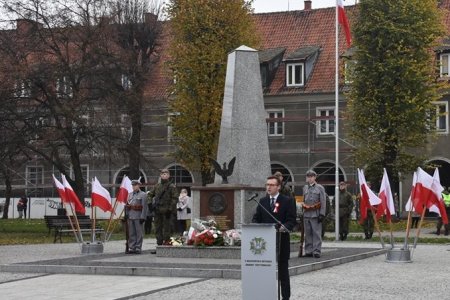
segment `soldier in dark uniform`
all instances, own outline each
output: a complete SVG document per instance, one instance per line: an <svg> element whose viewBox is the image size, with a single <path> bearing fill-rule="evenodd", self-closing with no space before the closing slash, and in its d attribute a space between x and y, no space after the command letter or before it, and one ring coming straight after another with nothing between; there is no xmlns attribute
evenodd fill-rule
<svg viewBox="0 0 450 300"><path fill-rule="evenodd" d="M125 208L125 216L127 221L129 238L128 241L128 253L135 254L140 254L142 249L143 237L143 224L145 221L147 214L147 197L146 193L140 190L140 184L141 184L139 180L132 180L133 192L129 194Z"/></svg>
<svg viewBox="0 0 450 300"><path fill-rule="evenodd" d="M346 188L347 186L345 182L340 182L339 187L339 232L340 240L342 241L346 240L349 230L349 223L354 204L353 203L352 195L348 192Z"/></svg>
<svg viewBox="0 0 450 300"><path fill-rule="evenodd" d="M278 171L274 173L274 176L278 178L280 180L281 184L280 190L279 193L283 195L291 198L295 200L295 196L293 192L290 187L286 185L286 182L284 182L282 173Z"/></svg>
<svg viewBox="0 0 450 300"><path fill-rule="evenodd" d="M168 169L162 169L160 173L160 182L153 187L148 194L147 202L152 204L154 215L154 225L157 242L158 245L170 245L171 225L173 221L172 217L176 212L176 205L178 201L178 194L175 185L169 182L170 174Z"/></svg>
<svg viewBox="0 0 450 300"><path fill-rule="evenodd" d="M305 256L320 258L322 241L321 235L322 231L322 221L324 220L326 212L326 195L324 187L321 185L316 183L316 179L317 175L315 171L309 170L306 174L307 185L304 186L303 191L304 198L303 207L304 212L303 217L304 221L305 241Z"/></svg>

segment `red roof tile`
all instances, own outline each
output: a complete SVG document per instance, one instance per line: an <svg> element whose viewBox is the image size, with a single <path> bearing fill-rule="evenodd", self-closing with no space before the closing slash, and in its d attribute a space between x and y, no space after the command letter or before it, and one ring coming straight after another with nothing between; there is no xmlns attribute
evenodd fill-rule
<svg viewBox="0 0 450 300"><path fill-rule="evenodd" d="M285 80L285 64L280 65L270 86L264 89L264 95L279 95L325 93L333 93L335 88L334 84L335 70L335 7L330 8L314 9L306 11L299 11L264 13L253 15L262 42L260 50L264 50L282 47L286 49L282 58L287 57L300 48L307 47L312 45L320 46L321 50L313 69L304 87L298 88L286 87ZM160 52L160 58L155 68L155 72L150 79L151 85L147 90L147 95L154 99L160 100L169 97L168 88L173 80L169 78L164 66L168 59L167 49L170 43L170 22L165 22ZM339 34L339 55L343 54L347 49L345 36L341 28ZM346 6L345 10L351 24L352 15L357 6ZM450 0L443 0L440 5L441 9L450 11ZM447 12L443 20L450 29L450 13Z"/></svg>

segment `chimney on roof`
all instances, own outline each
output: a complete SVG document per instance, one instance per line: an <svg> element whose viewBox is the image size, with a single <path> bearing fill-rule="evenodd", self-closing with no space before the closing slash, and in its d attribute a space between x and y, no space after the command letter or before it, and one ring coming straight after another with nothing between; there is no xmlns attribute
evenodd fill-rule
<svg viewBox="0 0 450 300"><path fill-rule="evenodd" d="M38 29L42 29L43 27L43 25L35 21L27 19L17 19L16 22L16 29L18 33L22 35L29 34L30 34Z"/></svg>
<svg viewBox="0 0 450 300"><path fill-rule="evenodd" d="M310 0L305 0L304 3L304 11L308 11L312 9L312 1Z"/></svg>

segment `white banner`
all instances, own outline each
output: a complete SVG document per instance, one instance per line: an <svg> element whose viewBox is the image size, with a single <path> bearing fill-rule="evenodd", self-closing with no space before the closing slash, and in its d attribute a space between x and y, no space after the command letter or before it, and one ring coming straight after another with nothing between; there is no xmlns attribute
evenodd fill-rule
<svg viewBox="0 0 450 300"><path fill-rule="evenodd" d="M277 269L276 254L276 231L273 224L250 224L246 225L242 225L241 248L241 271L242 293L242 299L247 300L252 300L256 299L261 300L273 300L277 298L277 282L276 273Z"/></svg>
<svg viewBox="0 0 450 300"><path fill-rule="evenodd" d="M61 202L60 198L45 198L30 197L28 200L27 207L26 218L37 219L43 219L45 215L57 215L57 209L60 208ZM20 198L11 198L8 211L8 218L12 219L14 218L18 218L17 205ZM110 215L110 212L104 212L100 209L96 207L96 215L97 219L109 219ZM86 215L91 215L91 198L85 198ZM115 219L119 216L124 207L123 203L118 203L116 211ZM0 208L2 214L5 202L5 198L0 198ZM115 202L115 198L113 198L113 203Z"/></svg>

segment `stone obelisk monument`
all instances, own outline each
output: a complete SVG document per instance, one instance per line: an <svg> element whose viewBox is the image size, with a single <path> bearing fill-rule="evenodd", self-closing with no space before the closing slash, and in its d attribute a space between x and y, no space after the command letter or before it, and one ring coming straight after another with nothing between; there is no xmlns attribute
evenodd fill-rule
<svg viewBox="0 0 450 300"><path fill-rule="evenodd" d="M266 118L267 117L264 107L258 51L243 45L230 53L228 57L223 106L217 158L218 163L229 162L233 157L237 157L232 175L227 179L230 184L240 184L252 186L264 186L267 177L271 174ZM215 184L221 183L221 177L216 174Z"/></svg>
<svg viewBox="0 0 450 300"><path fill-rule="evenodd" d="M244 45L231 52L228 57L221 124L217 158L218 164L228 163L235 157L235 162L233 172L227 179L228 183L223 184L223 178L216 174L214 184L203 187L192 187L194 204L193 217L207 218L214 217L218 222L221 229L239 228L242 223L250 223L256 206L254 201L246 201L257 192L261 198L264 193L264 186L266 179L271 173L266 120L266 113L264 107L258 51Z"/></svg>

